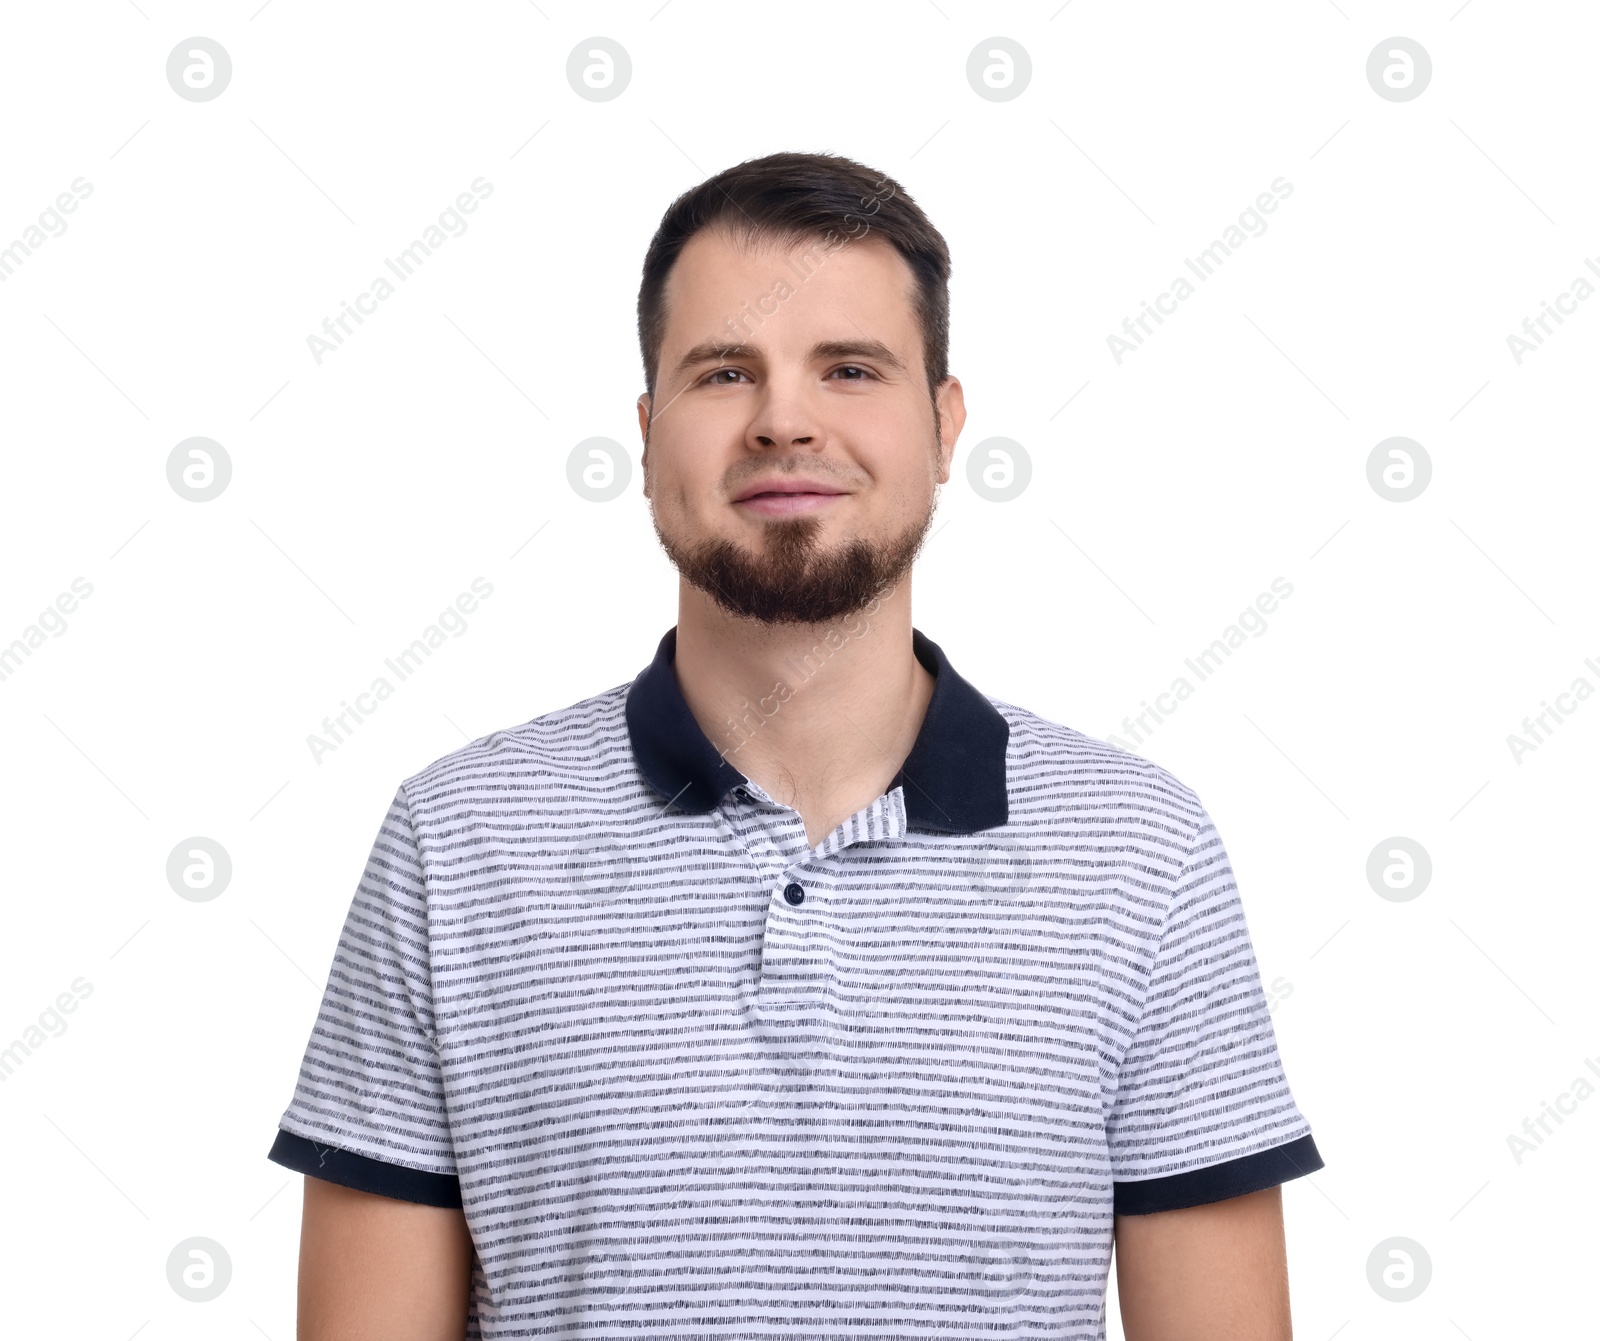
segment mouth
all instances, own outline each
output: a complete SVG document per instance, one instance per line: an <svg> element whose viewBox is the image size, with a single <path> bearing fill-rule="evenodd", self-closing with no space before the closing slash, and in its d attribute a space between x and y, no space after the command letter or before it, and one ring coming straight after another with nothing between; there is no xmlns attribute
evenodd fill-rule
<svg viewBox="0 0 1600 1341"><path fill-rule="evenodd" d="M820 482L798 480L761 483L748 488L734 500L735 505L749 512L766 516L782 516L815 511L826 507L849 495Z"/></svg>

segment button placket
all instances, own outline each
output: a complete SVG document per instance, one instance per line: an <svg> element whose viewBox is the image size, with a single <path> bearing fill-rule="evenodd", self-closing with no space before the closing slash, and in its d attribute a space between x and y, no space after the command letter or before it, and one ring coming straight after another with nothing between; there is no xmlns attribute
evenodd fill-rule
<svg viewBox="0 0 1600 1341"><path fill-rule="evenodd" d="M742 786L730 791L719 809L720 817L734 837L743 845L747 857L762 883L780 882L780 892L788 868L797 861L804 860L806 853L803 825L797 813L780 808L776 809Z"/></svg>
<svg viewBox="0 0 1600 1341"><path fill-rule="evenodd" d="M813 849L805 834L803 821L796 811L773 804L753 810L739 807L739 819L748 825L750 839L759 828L770 844L764 855L777 857L777 869L769 875L768 910L762 940L758 994L762 998L796 1004L823 994L834 973L832 903L846 850L862 843L898 839L906 830L903 791L895 787L840 824Z"/></svg>
<svg viewBox="0 0 1600 1341"><path fill-rule="evenodd" d="M812 995L832 971L828 961L826 915L827 902L812 870L791 869L780 874L770 887L769 905L762 943L760 995L767 998Z"/></svg>

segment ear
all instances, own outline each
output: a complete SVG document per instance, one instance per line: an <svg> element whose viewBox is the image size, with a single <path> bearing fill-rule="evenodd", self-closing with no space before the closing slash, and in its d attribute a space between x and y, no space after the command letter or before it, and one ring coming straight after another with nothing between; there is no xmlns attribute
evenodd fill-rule
<svg viewBox="0 0 1600 1341"><path fill-rule="evenodd" d="M650 497L648 457L648 438L652 401L650 396L647 392L639 397L636 406L642 440L644 444L640 460L643 493L646 498Z"/></svg>
<svg viewBox="0 0 1600 1341"><path fill-rule="evenodd" d="M934 401L938 417L939 456L937 482L941 484L948 482L955 447L966 418L963 389L958 379L948 375L939 386Z"/></svg>

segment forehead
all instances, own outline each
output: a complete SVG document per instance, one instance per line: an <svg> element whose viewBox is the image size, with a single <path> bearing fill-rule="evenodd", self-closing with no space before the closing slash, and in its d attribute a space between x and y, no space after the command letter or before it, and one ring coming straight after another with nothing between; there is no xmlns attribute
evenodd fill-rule
<svg viewBox="0 0 1600 1341"><path fill-rule="evenodd" d="M915 280L910 268L892 244L867 232L863 237L825 236L751 242L720 228L711 227L690 238L668 277L663 355L705 339L728 335L730 321L747 343L778 345L826 336L844 338L876 337L905 354L909 363L920 357L920 333L914 308Z"/></svg>

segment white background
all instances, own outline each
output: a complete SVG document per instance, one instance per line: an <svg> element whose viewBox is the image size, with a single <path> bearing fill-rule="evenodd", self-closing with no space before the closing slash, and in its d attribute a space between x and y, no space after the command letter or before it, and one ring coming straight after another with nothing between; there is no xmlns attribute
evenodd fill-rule
<svg viewBox="0 0 1600 1341"><path fill-rule="evenodd" d="M1600 257L1593 146L1600 25L1590 5L1289 0L1240 5L874 3L799 5L476 3L468 6L100 3L7 6L0 55L0 248L82 176L93 193L0 284L2 646L81 577L94 591L0 686L6 876L0 1047L22 1036L78 978L93 991L0 1082L9 1334L105 1338L292 1337L300 1179L264 1158L294 1081L348 900L397 781L465 742L632 679L675 617L675 584L637 489L595 505L567 485L568 452L594 435L637 449L634 305L643 250L669 201L714 171L777 149L842 152L894 177L946 235L954 256L952 361L971 413L916 582L916 621L985 692L1105 739L1280 576L1294 595L1139 748L1197 790L1230 848L1264 979L1290 985L1273 1012L1287 1073L1328 1167L1284 1187L1297 1338L1528 1338L1592 1329L1598 1094L1517 1162L1506 1140L1597 1060L1594 697L1518 763L1506 738L1600 657L1594 590L1596 301L1584 304L1519 366L1505 339ZM494 586L467 626L319 764L306 741L477 576ZM476 215L319 367L306 341L479 176L494 186ZM1119 366L1106 340L1280 176L1294 192L1222 269ZM966 484L967 453L994 435L1022 443L1035 474L1021 498L995 505ZM166 83L167 53L198 33L231 53L232 83L212 102L184 101ZM183 1301L166 1283L167 1254L190 1235L223 1244L234 1275L214 1303ZM566 82L567 53L597 33L627 48L633 81L611 102L586 102ZM1427 48L1434 75L1414 101L1385 101L1366 82L1367 53L1394 34ZM234 476L214 502L181 499L165 477L173 446L197 434L224 444ZM1395 504L1367 483L1372 447L1399 434L1424 444L1434 475L1420 498ZM196 834L221 844L234 866L221 897L190 903L167 884L168 853ZM969 52L999 34L1029 51L1032 83L1010 102L980 98L965 78ZM1367 883L1367 854L1394 835L1423 845L1434 873L1420 897L1391 903ZM1433 1280L1413 1302L1392 1303L1368 1284L1368 1254L1395 1235L1424 1247Z"/></svg>

